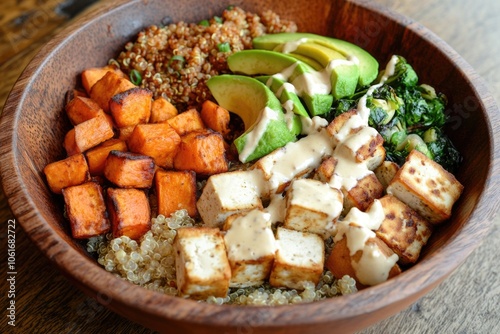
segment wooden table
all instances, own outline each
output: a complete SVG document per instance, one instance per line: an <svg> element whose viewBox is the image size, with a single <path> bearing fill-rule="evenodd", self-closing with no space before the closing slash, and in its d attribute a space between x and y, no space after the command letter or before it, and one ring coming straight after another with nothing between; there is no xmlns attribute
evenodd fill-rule
<svg viewBox="0 0 500 334"><path fill-rule="evenodd" d="M60 274L28 239L18 224L15 229L16 245L16 328L7 325L7 248L7 228L14 220L3 194L0 194L0 228L2 275L0 288L2 311L0 333L95 333L99 332L128 333L152 333L148 329L127 320L111 312L79 291ZM361 333L500 333L500 280L498 260L500 240L500 216L496 215L491 233L481 245L456 272L437 288L404 311L367 329ZM413 18L432 30L446 41L468 61L484 79L497 101L500 101L500 42L498 36L500 29L500 2L496 0L422 0L418 1L376 0L394 10ZM3 0L0 4L0 103L2 107L15 81L38 48L71 19L71 14L77 12L82 1L27 1ZM70 13L69 17L61 15L61 9Z"/></svg>

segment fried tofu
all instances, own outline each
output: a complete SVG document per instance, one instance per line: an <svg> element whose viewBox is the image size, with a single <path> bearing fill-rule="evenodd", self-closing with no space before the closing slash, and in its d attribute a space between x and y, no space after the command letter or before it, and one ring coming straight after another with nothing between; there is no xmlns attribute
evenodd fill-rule
<svg viewBox="0 0 500 334"><path fill-rule="evenodd" d="M295 179L286 192L286 211L284 223L285 228L293 229L299 231L315 233L326 239L334 233L334 223L341 214L343 206L343 195L340 190L332 188L327 184L313 179Z"/></svg>
<svg viewBox="0 0 500 334"><path fill-rule="evenodd" d="M448 219L451 215L453 205L459 198L463 190L463 186L454 176L424 154L414 149L409 155L403 165L399 170L387 188L387 193L393 195L419 213L425 219L433 224L438 224Z"/></svg>
<svg viewBox="0 0 500 334"><path fill-rule="evenodd" d="M379 166L385 159L385 150L383 147L383 138L373 127L366 126L345 138L341 144L344 148L349 150L357 163L364 163L370 171Z"/></svg>
<svg viewBox="0 0 500 334"><path fill-rule="evenodd" d="M258 209L255 209L245 213L231 216L226 221L224 225L225 233L224 238L227 254L231 269L231 274L230 287L245 287L261 285L269 276L274 259L276 247L274 235L271 229L271 214Z"/></svg>
<svg viewBox="0 0 500 334"><path fill-rule="evenodd" d="M197 202L197 207L200 215L205 225L212 227L220 227L230 215L245 212L257 208L262 208L261 194L266 190L262 189L265 185L262 174L257 170L248 170L246 171L236 171L213 175L209 177L200 197Z"/></svg>
<svg viewBox="0 0 500 334"><path fill-rule="evenodd" d="M152 157L147 156L130 152L123 152L114 150L109 152L108 156L106 159L103 172L105 177L110 181L119 187L124 188L151 188L156 168Z"/></svg>
<svg viewBox="0 0 500 334"><path fill-rule="evenodd" d="M134 129L127 142L130 151L150 156L154 159L156 165L165 168L173 168L174 163L174 159L180 147L181 138L171 126L165 123L158 123L154 124L138 124Z"/></svg>
<svg viewBox="0 0 500 334"><path fill-rule="evenodd" d="M394 162L388 161L384 161L381 165L374 169L374 172L377 178L380 182L385 190L388 186L396 174L399 169L399 166Z"/></svg>
<svg viewBox="0 0 500 334"><path fill-rule="evenodd" d="M379 200L382 205L385 217L380 227L376 232L377 237L384 241L399 257L399 262L403 264L410 264L416 262L420 254L422 248L424 247L432 233L432 226L412 209L392 195L386 195Z"/></svg>
<svg viewBox="0 0 500 334"><path fill-rule="evenodd" d="M110 223L107 217L106 207L101 186L95 182L87 182L80 185L63 188L62 192L73 238L78 239L86 239L106 233L110 230Z"/></svg>
<svg viewBox="0 0 500 334"><path fill-rule="evenodd" d="M231 271L227 255L223 236L218 228L201 227L184 227L178 229L174 242L176 274L177 286L180 296L188 296L195 299L205 299L210 296L221 297L225 297L228 291L231 275Z"/></svg>
<svg viewBox="0 0 500 334"><path fill-rule="evenodd" d="M330 183L329 182L334 173L335 168L337 163L337 160L331 156L328 156L323 159L321 163L315 170L312 176L313 179L326 183Z"/></svg>
<svg viewBox="0 0 500 334"><path fill-rule="evenodd" d="M196 174L192 171L168 171L157 169L155 176L155 186L158 205L158 213L168 217L175 212L182 209L187 210L189 216L194 217L197 215L196 200L196 193L197 189L196 180Z"/></svg>
<svg viewBox="0 0 500 334"><path fill-rule="evenodd" d="M90 180L90 177L88 165L83 154L76 154L64 159L53 162L46 166L43 171L46 177L48 185L52 192L57 194L61 194L63 189L70 186L78 185Z"/></svg>
<svg viewBox="0 0 500 334"><path fill-rule="evenodd" d="M357 181L356 185L348 190L342 187L342 191L344 195L344 213L348 212L351 208L355 207L363 211L364 211L372 204L374 200L382 197L383 195L384 189L382 185L378 180L374 173L367 173L364 177Z"/></svg>
<svg viewBox="0 0 500 334"><path fill-rule="evenodd" d="M150 230L151 224L150 208L148 199L144 191L135 189L107 188L107 208L111 222L113 237L127 236L132 239L137 240Z"/></svg>
<svg viewBox="0 0 500 334"><path fill-rule="evenodd" d="M324 242L322 238L315 233L301 232L280 227L278 227L276 235L277 243L277 249L273 266L270 276L269 283L275 287L284 287L301 290L305 288L307 282L312 282L316 285L319 281L323 272L324 264Z"/></svg>

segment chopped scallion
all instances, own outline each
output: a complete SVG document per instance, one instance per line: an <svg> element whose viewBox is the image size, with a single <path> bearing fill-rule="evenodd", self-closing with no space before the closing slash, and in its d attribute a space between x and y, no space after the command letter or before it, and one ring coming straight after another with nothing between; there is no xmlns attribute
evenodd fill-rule
<svg viewBox="0 0 500 334"><path fill-rule="evenodd" d="M230 44L227 42L222 42L224 43L220 43L217 45L219 52L229 52L231 51Z"/></svg>
<svg viewBox="0 0 500 334"><path fill-rule="evenodd" d="M213 19L216 21L214 22L221 23L222 25L223 21L222 18L217 16L213 16L215 17Z"/></svg>
<svg viewBox="0 0 500 334"><path fill-rule="evenodd" d="M174 55L170 60L168 64L170 65L168 66L170 66L172 62L177 61L181 63L181 65L182 67L185 61L185 58L183 56L179 55Z"/></svg>
<svg viewBox="0 0 500 334"><path fill-rule="evenodd" d="M208 19L207 21L206 19L201 21L200 20L199 25L207 27L210 25Z"/></svg>
<svg viewBox="0 0 500 334"><path fill-rule="evenodd" d="M134 85L138 86L141 84L142 80L142 76L140 72L137 70L135 69L131 70L131 71L129 76L131 81Z"/></svg>

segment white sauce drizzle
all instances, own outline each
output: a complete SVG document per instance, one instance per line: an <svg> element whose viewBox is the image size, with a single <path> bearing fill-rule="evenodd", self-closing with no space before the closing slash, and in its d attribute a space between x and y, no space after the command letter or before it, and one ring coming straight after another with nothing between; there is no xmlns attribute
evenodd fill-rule
<svg viewBox="0 0 500 334"><path fill-rule="evenodd" d="M246 141L243 150L240 152L239 157L240 161L245 161L255 150L259 142L266 130L269 122L272 120L278 120L278 116L276 112L268 107L265 107L263 111L260 113L260 117L253 128L246 136Z"/></svg>

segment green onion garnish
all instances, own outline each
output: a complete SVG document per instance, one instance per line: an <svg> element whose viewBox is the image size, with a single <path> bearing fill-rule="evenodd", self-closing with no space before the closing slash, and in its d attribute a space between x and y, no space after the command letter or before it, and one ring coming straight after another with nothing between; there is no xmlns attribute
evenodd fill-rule
<svg viewBox="0 0 500 334"><path fill-rule="evenodd" d="M170 59L168 64L170 65L172 62L177 61L181 63L182 66L185 61L185 58L183 56L179 55L175 55Z"/></svg>
<svg viewBox="0 0 500 334"><path fill-rule="evenodd" d="M217 45L219 52L229 52L231 51L230 44L227 42L222 42L224 43L220 43Z"/></svg>
<svg viewBox="0 0 500 334"><path fill-rule="evenodd" d="M141 84L142 80L142 76L140 72L137 70L135 69L131 70L131 71L129 76L131 81L134 85L138 86Z"/></svg>
<svg viewBox="0 0 500 334"><path fill-rule="evenodd" d="M214 16L213 18L215 22L220 23L222 24L223 22L222 18L217 16Z"/></svg>
<svg viewBox="0 0 500 334"><path fill-rule="evenodd" d="M199 22L199 25L207 27L210 25L208 20L203 20Z"/></svg>

